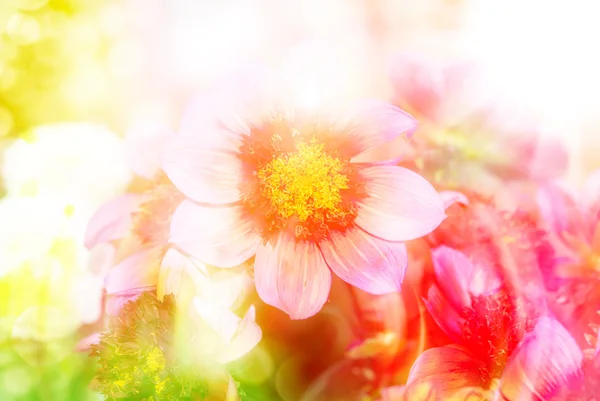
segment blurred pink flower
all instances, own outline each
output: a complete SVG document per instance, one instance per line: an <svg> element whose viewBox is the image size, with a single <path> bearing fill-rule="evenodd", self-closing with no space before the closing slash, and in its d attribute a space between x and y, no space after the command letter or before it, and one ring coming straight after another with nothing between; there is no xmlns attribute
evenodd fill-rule
<svg viewBox="0 0 600 401"><path fill-rule="evenodd" d="M588 342L585 337L597 334L590 332L590 325L600 324L600 265L600 170L591 174L585 182L576 202L572 196L557 185L549 183L539 189L537 196L539 209L557 255L556 262L553 269L547 269L544 273L545 283L554 301L554 309L559 317L583 346Z"/></svg>
<svg viewBox="0 0 600 401"><path fill-rule="evenodd" d="M100 208L90 220L85 240L86 246L91 249L101 244L110 243L118 244L118 250L113 266L108 272L105 282L105 287L108 295L107 308L108 313L115 313L123 303L133 299L142 292L156 286L163 257L167 252L168 248L169 227L172 213L183 199L183 195L176 190L164 175L158 174L142 193L128 193L108 202Z"/></svg>
<svg viewBox="0 0 600 401"><path fill-rule="evenodd" d="M477 189L480 193L493 194L508 180L544 180L560 176L567 168L567 153L563 144L556 140L543 137L538 126L509 109L488 99L482 89L482 81L476 64L465 60L439 62L414 56L402 55L396 59L392 69L392 83L394 88L393 103L413 114L420 122L420 134L412 142L413 150L411 159L422 174L433 182L452 188L463 187Z"/></svg>
<svg viewBox="0 0 600 401"><path fill-rule="evenodd" d="M371 293L381 294L400 290L407 262L404 241L427 235L444 219L444 210L439 195L425 179L410 170L392 165L356 162L357 155L376 146L384 145L402 134L411 135L417 125L412 116L389 104L375 101L361 103L335 120L310 115L299 108L285 107L285 101L268 93L272 87L260 74L253 74L228 85L215 96L196 103L185 117L181 130L164 153L163 168L175 186L188 197L175 212L171 227L171 242L186 252L209 264L226 268L238 265L255 255L254 275L257 291L263 301L288 313L293 320L307 318L318 312L327 300L331 284L331 271L347 282Z"/></svg>
<svg viewBox="0 0 600 401"><path fill-rule="evenodd" d="M426 305L434 319L455 343L451 345L428 349L417 358L409 375L408 384L431 381L442 395L451 395L464 387L474 387L501 393L504 398L510 400L530 400L540 397L545 399L564 386L571 385L580 376L583 357L582 352L567 330L555 319L545 315L545 309L532 305L526 293L514 291L499 272L477 260L473 261L462 252L441 245L432 252L437 283L430 288Z"/></svg>

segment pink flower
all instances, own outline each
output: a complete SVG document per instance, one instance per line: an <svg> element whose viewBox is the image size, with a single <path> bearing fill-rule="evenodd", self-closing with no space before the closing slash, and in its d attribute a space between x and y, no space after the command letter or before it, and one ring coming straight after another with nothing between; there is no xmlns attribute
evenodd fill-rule
<svg viewBox="0 0 600 401"><path fill-rule="evenodd" d="M600 170L590 175L584 185L576 203L572 196L558 186L550 183L539 189L537 199L541 217L549 232L552 244L557 254L555 268L544 271L546 285L554 301L554 308L557 314L581 344L585 344L585 336L589 334L588 325L593 324L600 324L600 319L597 313L600 309Z"/></svg>
<svg viewBox="0 0 600 401"><path fill-rule="evenodd" d="M331 284L331 270L346 282L375 294L399 291L406 267L406 251L403 241L423 236L438 226L445 216L441 198L427 181L412 171L392 165L354 162L357 155L376 146L384 145L403 133L409 135L416 129L416 122L410 115L391 105L375 101L361 103L336 119L308 115L301 110L285 106L267 91L271 87L256 73L230 86L214 97L196 104L185 118L179 133L163 155L163 168L175 186L188 197L174 213L171 228L171 242L190 254L209 264L226 268L238 265L255 255L254 275L257 291L263 301L288 313L293 320L307 318L318 312L327 300Z"/></svg>
<svg viewBox="0 0 600 401"><path fill-rule="evenodd" d="M544 310L531 305L525 294L515 292L506 281L502 273L470 259L464 253L442 246L433 251L436 284L430 288L426 304L434 319L455 342L451 345L428 349L417 358L409 375L408 384L431 381L445 397L465 387L476 387L499 393L508 400L530 400L549 397L562 387L572 385L574 380L579 377L583 358L582 352L567 330L556 319L544 315Z"/></svg>
<svg viewBox="0 0 600 401"><path fill-rule="evenodd" d="M561 142L543 137L537 124L524 118L503 105L486 98L482 91L482 82L477 65L465 60L439 62L402 54L394 63L391 74L394 90L393 103L413 114L420 121L421 133L412 144L414 148L410 157L420 173L435 183L452 188L472 188L481 193L494 194L508 181L543 180L560 176L567 168L567 152Z"/></svg>
<svg viewBox="0 0 600 401"><path fill-rule="evenodd" d="M172 213L183 199L183 195L173 187L166 176L159 173L141 193L128 193L108 202L99 209L90 221L86 235L86 246L91 249L101 244L110 243L114 244L118 250L113 266L109 271L105 280L105 286L108 297L107 311L114 314L123 303L133 299L142 292L156 286L163 258L168 249L169 227ZM186 259L181 254L180 259Z"/></svg>

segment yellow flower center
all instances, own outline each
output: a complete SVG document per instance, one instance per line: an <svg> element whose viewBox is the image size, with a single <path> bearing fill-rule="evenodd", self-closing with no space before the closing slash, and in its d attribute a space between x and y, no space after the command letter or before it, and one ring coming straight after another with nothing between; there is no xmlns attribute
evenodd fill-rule
<svg viewBox="0 0 600 401"><path fill-rule="evenodd" d="M347 212L342 206L342 198L340 191L348 188L349 178L344 174L345 162L326 153L323 149L323 145L314 143L299 143L296 152L284 154L272 160L258 171L261 194L269 201L279 218L284 219L295 218L301 223L313 219L324 223L328 221L343 218Z"/></svg>

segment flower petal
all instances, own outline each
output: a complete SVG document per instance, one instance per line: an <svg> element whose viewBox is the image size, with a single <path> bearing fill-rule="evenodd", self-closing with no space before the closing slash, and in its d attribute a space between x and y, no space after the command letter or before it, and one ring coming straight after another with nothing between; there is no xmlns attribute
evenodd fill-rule
<svg viewBox="0 0 600 401"><path fill-rule="evenodd" d="M560 387L570 385L581 373L581 367L583 359L583 355L575 340L559 322L549 317L540 317L533 331L527 334L505 369L501 385L501 393L509 400L549 399Z"/></svg>
<svg viewBox="0 0 600 401"><path fill-rule="evenodd" d="M136 123L129 128L124 139L125 152L130 169L139 176L150 179L157 173L161 166L161 155L165 142L174 135L171 129L165 125L152 122L148 122L144 120Z"/></svg>
<svg viewBox="0 0 600 401"><path fill-rule="evenodd" d="M453 308L459 311L471 305L470 295L468 289L475 269L468 257L461 252L445 246L440 246L432 251L432 257L437 284L442 291L446 299L451 303Z"/></svg>
<svg viewBox="0 0 600 401"><path fill-rule="evenodd" d="M242 180L243 162L237 157L240 144L240 133L234 133L223 128L209 125L197 131L182 131L168 143L162 157L162 167L169 178L177 188L187 196L195 201L212 204L226 204L235 202L240 199L240 192L239 187Z"/></svg>
<svg viewBox="0 0 600 401"><path fill-rule="evenodd" d="M331 285L331 273L323 257L316 244L311 242L296 242L294 238L283 233L278 236L275 246L270 242L259 247L255 259L255 283L259 295L264 302L280 309L287 313L293 319L304 319L312 316L319 312L328 298Z"/></svg>
<svg viewBox="0 0 600 401"><path fill-rule="evenodd" d="M254 255L260 242L260 236L255 232L252 222L244 217L239 206L221 207L214 207L202 206L186 200L177 209L172 217L170 242L175 244L186 252L208 264L226 268L237 266L247 260Z"/></svg>
<svg viewBox="0 0 600 401"><path fill-rule="evenodd" d="M111 294L143 287L155 286L158 280L158 276L162 253L162 247L152 247L154 248L145 249L126 258L113 267L106 278L105 287L108 294Z"/></svg>
<svg viewBox="0 0 600 401"><path fill-rule="evenodd" d="M444 93L444 84L442 68L433 68L431 61L409 54L401 54L395 58L392 67L391 76L395 90L394 99L395 103L407 108L410 112L414 112L420 118L422 117L430 120L434 120L438 117Z"/></svg>
<svg viewBox="0 0 600 401"><path fill-rule="evenodd" d="M106 203L96 211L89 221L85 235L85 246L90 249L97 245L119 239L125 236L131 228L132 220L131 215L138 207L142 201L142 196L135 194L127 194L118 197Z"/></svg>
<svg viewBox="0 0 600 401"><path fill-rule="evenodd" d="M352 285L370 293L378 295L393 292L400 290L407 264L406 246L402 243L392 243L373 237L357 227L352 227L343 233L333 232L328 239L321 243L320 247L326 262L333 272L345 281Z"/></svg>
<svg viewBox="0 0 600 401"><path fill-rule="evenodd" d="M447 209L454 204L460 204L465 206L469 204L468 198L463 194L459 192L455 191L440 191L439 195L444 205L444 209Z"/></svg>
<svg viewBox="0 0 600 401"><path fill-rule="evenodd" d="M105 309L107 314L111 315L116 316L125 304L138 298L142 293L150 291L154 291L155 287L151 286L149 287L142 287L115 293L107 295L106 300Z"/></svg>
<svg viewBox="0 0 600 401"><path fill-rule="evenodd" d="M417 122L411 115L400 109L386 102L374 100L366 100L358 103L349 109L346 115L341 117L337 125L337 129L347 135L347 139L351 141L354 148L354 156L373 148L388 143L404 133L407 136L411 136L417 128Z"/></svg>
<svg viewBox="0 0 600 401"><path fill-rule="evenodd" d="M567 232L574 235L581 233L582 223L575 203L569 195L563 190L557 186L549 183L538 189L536 200L542 216L549 227L555 234L561 235Z"/></svg>
<svg viewBox="0 0 600 401"><path fill-rule="evenodd" d="M462 337L462 319L460 315L460 311L455 310L448 300L444 296L440 290L435 284L428 291L427 299L424 302L427 309L438 326L451 338L456 341L460 341Z"/></svg>
<svg viewBox="0 0 600 401"><path fill-rule="evenodd" d="M585 211L589 214L591 219L595 222L600 222L600 170L596 170L587 177L582 189L581 204Z"/></svg>
<svg viewBox="0 0 600 401"><path fill-rule="evenodd" d="M165 254L161 262L157 285L157 298L161 301L166 294L174 294L177 299L182 286L182 280L190 280L195 283L194 276L202 273L198 272L203 269L204 266L201 262L197 261L173 248L169 248Z"/></svg>
<svg viewBox="0 0 600 401"><path fill-rule="evenodd" d="M222 363L227 363L238 359L246 354L256 346L260 341L262 337L262 331L255 321L255 308L253 304L248 310L245 316L239 323L235 334L228 346L218 358L218 361Z"/></svg>
<svg viewBox="0 0 600 401"><path fill-rule="evenodd" d="M433 231L446 217L442 200L431 184L418 174L402 167L394 166L372 166L359 171L361 175L366 181L367 198L358 202L359 206L358 214L355 221L357 225L372 235L388 241L404 241L419 238Z"/></svg>
<svg viewBox="0 0 600 401"><path fill-rule="evenodd" d="M469 353L459 348L447 346L445 347L431 348L423 352L414 363L410 371L406 384L410 386L416 383L431 382L436 390L441 399L448 399L454 393L465 387L482 387L484 384L481 379L480 370L485 367L484 363L472 358Z"/></svg>

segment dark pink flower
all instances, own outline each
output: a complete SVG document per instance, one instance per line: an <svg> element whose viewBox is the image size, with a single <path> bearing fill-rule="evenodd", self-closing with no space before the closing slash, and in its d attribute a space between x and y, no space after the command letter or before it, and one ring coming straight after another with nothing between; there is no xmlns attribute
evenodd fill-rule
<svg viewBox="0 0 600 401"><path fill-rule="evenodd" d="M579 347L566 329L555 319L544 315L544 310L532 305L526 294L518 292L508 284L504 275L476 257L472 260L462 252L443 246L434 250L433 257L437 283L430 289L426 303L429 310L436 321L454 341L453 345L428 349L417 358L409 375L408 384L431 380L442 394L450 395L464 387L478 387L494 392L499 392L507 400L532 400L553 395L561 387L572 384L572 380L579 377L583 356Z"/></svg>
<svg viewBox="0 0 600 401"><path fill-rule="evenodd" d="M589 334L588 325L600 323L600 318L597 313L600 308L600 170L590 175L576 201L574 197L557 185L549 183L539 189L537 199L543 222L548 230L557 255L555 267L544 271L546 285L554 302L554 309L559 317L581 344L585 344L585 335Z"/></svg>

